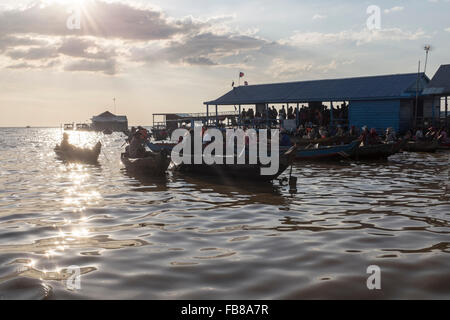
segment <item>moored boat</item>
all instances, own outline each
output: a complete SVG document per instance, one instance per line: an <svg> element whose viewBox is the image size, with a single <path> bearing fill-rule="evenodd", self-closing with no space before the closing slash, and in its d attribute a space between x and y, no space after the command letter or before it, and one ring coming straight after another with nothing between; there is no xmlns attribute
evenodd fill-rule
<svg viewBox="0 0 450 320"><path fill-rule="evenodd" d="M102 145L99 141L92 149L86 148L80 148L70 145L66 147L61 148L58 144L54 149L54 150L58 158L64 161L69 162L74 162L94 164L98 163L99 153L100 155Z"/></svg>
<svg viewBox="0 0 450 320"><path fill-rule="evenodd" d="M269 166L262 165L258 160L258 164L238 164L234 161L235 164L226 164L225 155L223 160L223 164L215 164L209 165L204 163L200 164L188 164L182 163L176 166L174 170L187 174L192 174L198 176L208 176L215 177L222 181L244 180L254 182L269 182L279 177L293 162L296 148L293 147L286 151L280 152L279 163L279 167L276 173L269 175L261 175L261 169Z"/></svg>
<svg viewBox="0 0 450 320"><path fill-rule="evenodd" d="M425 152L432 153L436 152L439 146L439 142L437 140L434 140L430 141L410 141L404 146L404 150L406 151L413 152Z"/></svg>
<svg viewBox="0 0 450 320"><path fill-rule="evenodd" d="M295 161L302 161L309 160L313 161L324 160L333 160L337 159L350 158L354 153L359 144L359 141L353 141L352 143L344 145L330 146L322 146L322 147L317 144L311 148L298 149L295 154ZM286 149L286 147L280 147L280 150Z"/></svg>
<svg viewBox="0 0 450 320"><path fill-rule="evenodd" d="M122 163L124 164L127 171L134 174L140 174L148 176L161 176L165 174L169 166L171 161L166 152L161 152L155 153L148 152L145 158L129 158L127 153L122 153L121 158Z"/></svg>
<svg viewBox="0 0 450 320"><path fill-rule="evenodd" d="M448 143L440 143L438 146L438 150L450 150L450 142L446 142Z"/></svg>
<svg viewBox="0 0 450 320"><path fill-rule="evenodd" d="M312 139L294 138L291 139L293 143L300 147L303 146L313 145L318 144L322 146L329 146L336 145L349 144L355 140L357 139L357 137L347 136L343 137L331 137L318 139L310 140Z"/></svg>
<svg viewBox="0 0 450 320"><path fill-rule="evenodd" d="M358 146L352 158L357 160L364 159L386 159L390 156L395 154L399 152L401 148L405 143L403 139L395 143L383 143L372 145L362 146Z"/></svg>

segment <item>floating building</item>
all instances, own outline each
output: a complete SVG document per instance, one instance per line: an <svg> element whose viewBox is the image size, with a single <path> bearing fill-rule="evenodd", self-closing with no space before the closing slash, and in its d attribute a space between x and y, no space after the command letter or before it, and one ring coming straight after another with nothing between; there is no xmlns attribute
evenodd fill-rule
<svg viewBox="0 0 450 320"><path fill-rule="evenodd" d="M92 117L92 129L96 131L102 131L106 130L117 131L121 132L122 131L126 131L128 128L128 121L126 116L119 116L115 115L108 111L107 111L97 116Z"/></svg>
<svg viewBox="0 0 450 320"><path fill-rule="evenodd" d="M397 132L403 132L417 125L421 125L425 123L436 124L440 119L441 100L450 94L450 65L441 66L432 82L424 73L413 73L326 80L306 81L242 86L236 87L218 99L205 102L207 117L213 119L218 113L218 106L238 106L240 115L242 107L252 106L259 110L270 108L269 104L282 104L298 106L305 103L310 106L328 104L331 114L331 124L334 124L333 111L333 104L345 102L349 108L347 125L360 127L365 126L382 131L390 127L394 128ZM210 113L210 106L215 106L215 112ZM435 87L434 92L431 87Z"/></svg>

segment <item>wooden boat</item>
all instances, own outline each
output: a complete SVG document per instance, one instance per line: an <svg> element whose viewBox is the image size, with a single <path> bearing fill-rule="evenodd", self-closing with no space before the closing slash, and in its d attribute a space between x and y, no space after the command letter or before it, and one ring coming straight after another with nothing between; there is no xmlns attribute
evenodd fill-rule
<svg viewBox="0 0 450 320"><path fill-rule="evenodd" d="M297 138L292 138L291 140L299 146L305 146L318 144L322 146L327 146L345 144L349 144L358 138L356 137L347 136L345 137L333 137L318 139L313 140L309 139Z"/></svg>
<svg viewBox="0 0 450 320"><path fill-rule="evenodd" d="M172 150L177 144L175 143L157 142L151 142L147 141L146 143L150 150L154 151L155 152L159 152L163 150L165 150L170 153Z"/></svg>
<svg viewBox="0 0 450 320"><path fill-rule="evenodd" d="M450 150L450 143L439 143L438 148L438 150Z"/></svg>
<svg viewBox="0 0 450 320"><path fill-rule="evenodd" d="M175 171L187 174L192 174L198 176L209 176L218 178L221 181L243 180L251 182L269 182L279 177L293 162L296 148L292 147L288 151L280 153L278 171L272 175L261 175L261 168L267 167L259 163L257 164L226 164L226 160L224 155L223 164L216 164L208 165L204 163L202 164L185 164L183 163L175 167ZM234 162L236 163L236 158Z"/></svg>
<svg viewBox="0 0 450 320"><path fill-rule="evenodd" d="M374 145L360 146L359 145L351 159L361 160L359 159L386 159L390 156L395 154L399 152L403 145L404 146L406 141L401 140L397 142L389 144L390 143L383 143Z"/></svg>
<svg viewBox="0 0 450 320"><path fill-rule="evenodd" d="M102 144L99 141L92 149L84 148L79 148L71 145L66 148L62 148L58 144L54 149L56 155L62 160L68 162L76 162L94 164L98 163L98 158L101 151Z"/></svg>
<svg viewBox="0 0 450 320"><path fill-rule="evenodd" d="M171 161L166 152L148 152L146 158L129 158L127 153L121 153L121 161L125 166L127 171L132 174L142 174L148 176L161 176L165 174L169 166Z"/></svg>
<svg viewBox="0 0 450 320"><path fill-rule="evenodd" d="M410 141L405 145L404 149L405 151L414 152L425 152L432 153L436 152L439 146L439 142L436 140L432 140L434 141Z"/></svg>
<svg viewBox="0 0 450 320"><path fill-rule="evenodd" d="M347 145L329 146L325 146L321 147L316 144L313 148L308 148L298 149L295 154L295 161L302 161L309 160L313 161L324 160L332 160L345 158L349 158L353 155L359 144L359 141L355 141ZM280 150L285 150L287 147L280 147Z"/></svg>

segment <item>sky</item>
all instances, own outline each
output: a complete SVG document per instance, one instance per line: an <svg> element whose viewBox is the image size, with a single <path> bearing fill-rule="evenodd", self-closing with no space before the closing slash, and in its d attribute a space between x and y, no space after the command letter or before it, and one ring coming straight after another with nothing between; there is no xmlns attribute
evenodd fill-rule
<svg viewBox="0 0 450 320"><path fill-rule="evenodd" d="M130 125L152 125L152 113L177 112L205 112L203 102L215 99L230 90L232 81L238 82L239 71L245 73L244 81L253 84L417 72L419 59L424 66L425 56L424 45L430 44L432 48L427 67L427 76L432 77L440 65L450 63L450 0L315 0L259 0L136 0L132 1L98 0L0 0L0 126L58 126L62 123L87 122L93 116L107 110L128 116Z"/></svg>

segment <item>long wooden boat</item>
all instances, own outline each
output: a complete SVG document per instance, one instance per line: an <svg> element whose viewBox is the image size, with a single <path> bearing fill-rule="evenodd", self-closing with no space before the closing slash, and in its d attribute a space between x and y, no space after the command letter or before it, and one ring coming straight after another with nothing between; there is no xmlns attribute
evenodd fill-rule
<svg viewBox="0 0 450 320"><path fill-rule="evenodd" d="M347 136L343 137L333 137L317 139L311 140L312 139L295 138L291 138L292 141L299 146L305 146L318 144L322 146L327 146L345 144L349 144L355 140L357 139L357 137Z"/></svg>
<svg viewBox="0 0 450 320"><path fill-rule="evenodd" d="M359 141L353 141L352 143L344 145L330 146L322 146L316 145L312 148L305 148L297 150L295 156L295 161L302 161L309 160L313 161L326 160L334 160L339 159L348 158L352 157L359 144ZM280 147L280 150L285 150L287 147Z"/></svg>
<svg viewBox="0 0 450 320"><path fill-rule="evenodd" d="M161 176L165 174L170 164L171 161L166 152L160 152L158 153L148 153L145 158L129 158L126 153L121 153L121 160L125 167L128 172L132 174L141 174L147 176Z"/></svg>
<svg viewBox="0 0 450 320"><path fill-rule="evenodd" d="M76 162L83 163L94 164L98 163L98 158L101 151L102 144L99 141L92 149L86 148L79 148L71 145L66 148L62 148L58 144L54 149L54 150L58 158L64 161L69 162Z"/></svg>
<svg viewBox="0 0 450 320"><path fill-rule="evenodd" d="M414 152L425 152L432 153L436 152L439 146L439 144L437 140L432 140L434 141L410 141L405 145L404 149L405 151Z"/></svg>
<svg viewBox="0 0 450 320"><path fill-rule="evenodd" d="M374 145L360 146L356 149L352 159L360 160L361 159L386 159L390 156L395 154L399 152L401 148L406 144L404 140L397 141L399 142L388 144L390 143L383 143Z"/></svg>
<svg viewBox="0 0 450 320"><path fill-rule="evenodd" d="M269 182L279 177L294 161L296 147L293 147L284 152L280 152L278 171L274 174L270 175L261 175L261 168L266 167L258 162L258 164L226 164L226 160L224 155L223 164L215 164L209 165L204 163L200 164L187 164L183 163L176 166L175 171L187 174L192 174L196 176L209 176L218 178L221 181L230 181L243 180L251 182Z"/></svg>

